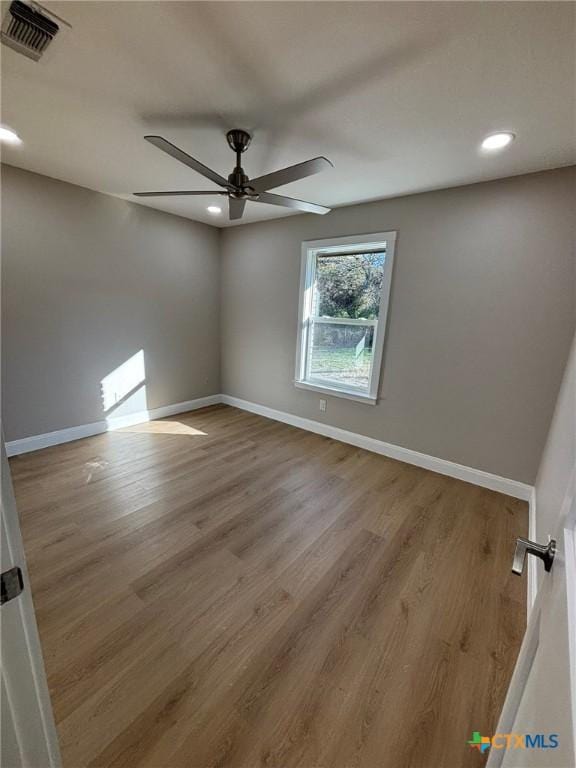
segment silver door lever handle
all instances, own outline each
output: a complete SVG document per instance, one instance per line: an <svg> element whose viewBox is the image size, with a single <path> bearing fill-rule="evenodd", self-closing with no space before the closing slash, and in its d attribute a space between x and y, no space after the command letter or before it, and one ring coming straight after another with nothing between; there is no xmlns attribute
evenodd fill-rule
<svg viewBox="0 0 576 768"><path fill-rule="evenodd" d="M518 537L516 543L512 572L520 576L523 571L526 554L531 554L540 558L544 563L544 567L547 572L551 570L556 551L556 541L550 538L547 545L542 545L522 537Z"/></svg>

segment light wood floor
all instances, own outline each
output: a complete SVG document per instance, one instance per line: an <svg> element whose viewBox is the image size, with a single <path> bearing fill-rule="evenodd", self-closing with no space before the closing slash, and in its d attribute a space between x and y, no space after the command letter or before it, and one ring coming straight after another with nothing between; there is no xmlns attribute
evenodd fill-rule
<svg viewBox="0 0 576 768"><path fill-rule="evenodd" d="M219 406L18 457L11 462L53 703L66 768L93 766L153 766L157 768L253 767L352 768L463 768L483 765L485 759L467 745L473 730L492 734L525 627L525 580L510 575L514 537L527 534L527 506L521 502L225 406Z"/></svg>

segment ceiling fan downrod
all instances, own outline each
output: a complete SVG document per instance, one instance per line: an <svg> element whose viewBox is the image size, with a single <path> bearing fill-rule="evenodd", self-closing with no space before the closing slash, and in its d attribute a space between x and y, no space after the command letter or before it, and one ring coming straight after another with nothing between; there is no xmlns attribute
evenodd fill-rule
<svg viewBox="0 0 576 768"><path fill-rule="evenodd" d="M248 186L249 178L242 167L241 160L242 153L246 151L251 141L251 137L249 133L240 129L234 129L227 132L226 137L229 145L236 154L236 166L228 176L228 180L234 189L230 190L232 196L240 198L249 197L253 199L258 199L258 194Z"/></svg>

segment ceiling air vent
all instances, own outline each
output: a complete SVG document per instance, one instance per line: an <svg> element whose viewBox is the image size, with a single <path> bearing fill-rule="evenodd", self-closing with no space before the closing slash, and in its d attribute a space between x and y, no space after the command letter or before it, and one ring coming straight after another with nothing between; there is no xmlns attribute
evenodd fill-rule
<svg viewBox="0 0 576 768"><path fill-rule="evenodd" d="M19 0L13 0L4 18L0 32L0 38L3 43L35 61L39 60L59 30L58 24L44 12L37 7L33 7Z"/></svg>

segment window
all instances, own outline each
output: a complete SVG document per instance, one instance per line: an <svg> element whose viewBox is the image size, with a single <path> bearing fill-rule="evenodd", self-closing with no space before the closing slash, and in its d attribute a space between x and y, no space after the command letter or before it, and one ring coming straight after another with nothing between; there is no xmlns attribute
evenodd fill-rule
<svg viewBox="0 0 576 768"><path fill-rule="evenodd" d="M349 237L303 243L298 342L296 366L296 386L371 403L376 403L382 357L396 232Z"/></svg>

